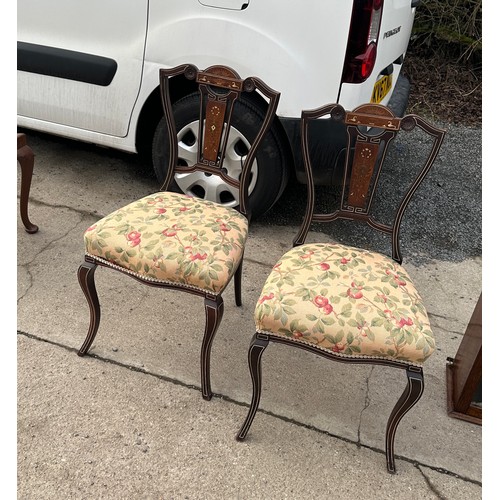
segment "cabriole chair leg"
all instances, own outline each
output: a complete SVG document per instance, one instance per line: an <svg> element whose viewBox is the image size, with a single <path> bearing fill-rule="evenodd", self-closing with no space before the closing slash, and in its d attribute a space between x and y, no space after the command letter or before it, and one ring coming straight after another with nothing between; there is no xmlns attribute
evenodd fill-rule
<svg viewBox="0 0 500 500"><path fill-rule="evenodd" d="M78 280L82 290L88 302L90 310L90 323L87 336L78 353L79 356L84 356L89 350L96 335L100 321L100 305L95 286L94 276L97 265L93 263L85 262L78 268Z"/></svg>
<svg viewBox="0 0 500 500"><path fill-rule="evenodd" d="M417 367L409 367L406 371L408 383L402 395L396 404L388 420L386 431L386 454L387 468L390 473L395 473L396 471L394 456L394 440L396 431L400 421L403 417L418 401L421 397L424 389L423 370Z"/></svg>
<svg viewBox="0 0 500 500"><path fill-rule="evenodd" d="M26 232L31 234L37 232L39 228L29 220L28 209L29 196L33 172L34 166L34 154L31 148L26 143L24 133L22 137L18 134L18 142L17 159L21 167L21 181L20 204L20 215Z"/></svg>
<svg viewBox="0 0 500 500"><path fill-rule="evenodd" d="M206 297L205 300L205 306L206 318L205 331L202 343L201 354L201 375L202 395L205 400L210 400L213 394L211 390L210 375L210 358L212 342L222 319L224 308L223 300L221 294L214 299Z"/></svg>
<svg viewBox="0 0 500 500"><path fill-rule="evenodd" d="M255 334L251 342L248 354L248 360L253 386L253 391L251 404L246 418L236 438L240 441L244 440L255 416L260 401L262 385L261 374L261 357L270 340L259 337Z"/></svg>

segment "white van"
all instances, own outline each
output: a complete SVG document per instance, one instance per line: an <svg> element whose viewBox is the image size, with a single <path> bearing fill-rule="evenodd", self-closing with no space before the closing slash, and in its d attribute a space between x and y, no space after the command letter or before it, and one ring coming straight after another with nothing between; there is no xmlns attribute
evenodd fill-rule
<svg viewBox="0 0 500 500"><path fill-rule="evenodd" d="M159 69L191 62L201 69L219 63L234 68L242 77L257 76L281 93L278 115L266 141L265 151L256 158L257 175L251 187L251 201L255 215L265 212L278 200L291 173L304 182L299 143L299 119L302 110L337 101L348 110L368 101L388 104L399 116L405 111L410 85L400 73L412 28L416 0L94 0L18 0L18 126L134 153L146 154L160 179L165 168L160 161L162 114L159 92ZM178 103L175 108L182 125L179 135L179 156L189 163L197 144L190 109L192 88L174 84L172 89ZM342 146L342 136L325 148L322 136L336 131L318 130L315 153L318 163L314 174L317 184L333 184L336 163ZM182 191L231 205L239 202L220 190L216 176L208 177L190 174L176 179ZM240 156L251 127L245 117L248 113L258 119L262 102L256 94L242 109L242 126L234 131L237 137L233 147Z"/></svg>

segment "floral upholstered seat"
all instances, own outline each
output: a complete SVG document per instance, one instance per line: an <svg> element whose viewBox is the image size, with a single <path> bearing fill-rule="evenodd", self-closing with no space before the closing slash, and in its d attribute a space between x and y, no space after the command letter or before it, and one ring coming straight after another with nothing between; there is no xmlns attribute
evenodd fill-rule
<svg viewBox="0 0 500 500"><path fill-rule="evenodd" d="M248 220L234 209L205 200L171 192L158 192L133 202L108 215L90 227L84 235L86 254L100 260L105 260L138 276L153 281L181 285L215 293L223 292L241 261L248 230Z"/></svg>
<svg viewBox="0 0 500 500"><path fill-rule="evenodd" d="M425 308L417 291L403 267L390 258L381 254L343 245L318 243L301 245L287 252L274 267L265 284L255 310L256 328L258 332L285 337L320 348L343 357L387 358L419 365L434 352L434 340Z"/></svg>

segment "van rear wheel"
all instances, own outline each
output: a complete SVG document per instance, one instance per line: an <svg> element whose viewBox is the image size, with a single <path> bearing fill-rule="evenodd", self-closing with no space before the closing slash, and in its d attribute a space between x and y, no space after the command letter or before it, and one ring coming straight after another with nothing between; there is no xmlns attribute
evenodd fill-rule
<svg viewBox="0 0 500 500"><path fill-rule="evenodd" d="M277 127L274 123L263 140L252 165L249 187L249 203L254 217L262 215L272 207L282 194L288 179L288 173L283 147ZM243 98L235 103L233 119L229 137L224 165L231 177L238 178L241 173L241 159L247 152L263 121L265 113L250 100ZM199 144L198 130L199 116L199 99L197 94L190 94L177 101L173 106L174 116L178 133L178 155L180 164L191 165L196 162ZM224 183L222 179L215 175L194 172L187 174L175 174L175 189L181 192L236 208L239 204L239 195L236 189ZM167 171L169 145L167 137L166 122L163 117L159 122L153 137L152 150L153 167L158 181L162 183Z"/></svg>

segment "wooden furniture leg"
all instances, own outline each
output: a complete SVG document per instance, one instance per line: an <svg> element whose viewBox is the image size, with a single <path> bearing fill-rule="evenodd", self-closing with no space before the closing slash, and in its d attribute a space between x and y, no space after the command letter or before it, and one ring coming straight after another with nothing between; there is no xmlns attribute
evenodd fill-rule
<svg viewBox="0 0 500 500"><path fill-rule="evenodd" d="M482 381L482 293L479 298L459 348L454 358L449 358L446 368L447 380L447 399L448 413L450 417L461 419L482 426L482 397L481 393Z"/></svg>
<svg viewBox="0 0 500 500"><path fill-rule="evenodd" d="M27 144L26 136L22 133L17 133L17 160L21 167L21 182L20 205L20 211L21 219L25 227L26 232L31 233L37 232L39 228L30 221L28 215L28 203L34 164L34 155L32 149Z"/></svg>

